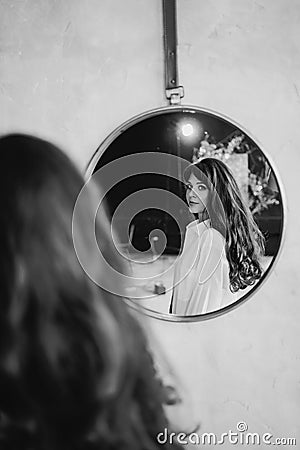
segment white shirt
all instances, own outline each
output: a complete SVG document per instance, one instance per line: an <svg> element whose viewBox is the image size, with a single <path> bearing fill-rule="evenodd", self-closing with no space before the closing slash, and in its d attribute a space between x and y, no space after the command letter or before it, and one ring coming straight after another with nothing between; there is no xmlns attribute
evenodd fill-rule
<svg viewBox="0 0 300 450"><path fill-rule="evenodd" d="M237 295L232 293L229 288L229 265L226 257L225 248L225 240L221 233L211 227L209 219L203 222L196 220L186 226L186 234L183 249L176 262L174 274L174 278L171 313L181 315L197 315L217 310L227 305L232 303L237 299Z"/></svg>

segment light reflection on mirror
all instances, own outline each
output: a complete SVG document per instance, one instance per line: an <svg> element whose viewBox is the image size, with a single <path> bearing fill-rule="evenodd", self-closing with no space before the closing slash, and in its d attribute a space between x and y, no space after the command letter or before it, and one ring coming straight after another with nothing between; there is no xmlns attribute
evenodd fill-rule
<svg viewBox="0 0 300 450"><path fill-rule="evenodd" d="M154 173L127 173L126 164L120 180L107 192L106 199L114 228L119 238L118 250L125 260L133 280L127 287L127 295L132 305L138 304L149 314L168 320L200 320L204 317L212 317L235 307L251 296L269 273L278 253L281 244L284 220L282 200L278 179L269 159L252 137L239 126L218 114L195 107L171 107L151 111L132 119L117 129L102 143L90 162L88 169L88 176L112 162L129 155L167 155L159 164L161 169ZM262 269L262 276L252 281L255 283L237 291L225 303L219 297L219 290L215 289L215 301L210 305L203 306L204 300L198 301L202 308L190 309L193 313L188 313L170 314L171 299L174 294L174 271L182 254L186 235L185 226L199 218L186 203L186 181L183 174L185 167L209 157L222 162L229 168L239 188L241 195L265 240L265 250L259 257L259 263ZM159 202L148 200L140 204L139 210L133 214L125 201L138 193L151 193L159 189ZM179 202L177 218L171 213L175 195ZM174 157L176 157L176 173L174 176ZM226 247L226 240L224 236L224 250ZM195 274L197 281L200 274ZM179 216L181 225L177 224ZM208 225L213 228L211 220Z"/></svg>

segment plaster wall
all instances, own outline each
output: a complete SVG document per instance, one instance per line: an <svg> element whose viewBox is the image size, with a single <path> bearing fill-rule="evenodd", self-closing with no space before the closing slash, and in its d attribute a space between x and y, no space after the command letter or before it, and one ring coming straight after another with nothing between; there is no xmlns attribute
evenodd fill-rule
<svg viewBox="0 0 300 450"><path fill-rule="evenodd" d="M209 321L191 324L176 324L144 318L185 387L189 405L189 414L201 420L201 432L213 432L218 435L231 429L235 432L237 422L246 421L249 432L270 433L277 437L297 437L300 443L299 419L300 415L299 342L300 304L299 272L300 226L298 183L300 129L299 125L300 103L300 4L298 0L205 0L178 0L179 73L185 92L184 103L210 108L234 119L254 135L278 168L287 201L287 221L285 241L278 263L267 281L251 300L226 315ZM36 134L53 141L64 149L83 171L93 153L107 134L130 117L150 109L166 105L163 87L162 13L160 0L13 0L0 0L0 133L18 131ZM228 442L222 448L232 448Z"/></svg>

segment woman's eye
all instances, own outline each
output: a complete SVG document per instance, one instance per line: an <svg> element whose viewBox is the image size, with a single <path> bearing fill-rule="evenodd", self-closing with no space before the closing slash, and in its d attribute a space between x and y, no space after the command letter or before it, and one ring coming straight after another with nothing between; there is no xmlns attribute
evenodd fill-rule
<svg viewBox="0 0 300 450"><path fill-rule="evenodd" d="M187 190L191 190L193 188L189 185L185 185L185 189Z"/></svg>
<svg viewBox="0 0 300 450"><path fill-rule="evenodd" d="M204 185L198 185L198 190L201 191L205 190L208 188Z"/></svg>

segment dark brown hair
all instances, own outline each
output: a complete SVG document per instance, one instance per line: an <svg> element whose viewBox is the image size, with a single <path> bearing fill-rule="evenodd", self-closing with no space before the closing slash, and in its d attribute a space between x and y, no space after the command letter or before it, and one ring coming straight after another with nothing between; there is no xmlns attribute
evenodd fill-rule
<svg viewBox="0 0 300 450"><path fill-rule="evenodd" d="M228 166L221 161L215 158L203 158L202 160L187 167L184 173L184 179L187 180L192 173L206 184L209 190L209 196L207 204L208 213L211 220L212 227L216 229L224 236L226 243L225 248L230 270L229 276L230 280L230 289L234 292L247 287L255 283L262 275L262 271L260 259L264 252L264 238L251 213L244 199L233 175Z"/></svg>
<svg viewBox="0 0 300 450"><path fill-rule="evenodd" d="M72 214L76 199L83 184L83 179L66 155L57 148L44 140L25 135L11 135L0 138L0 159L2 171L0 182L1 217L0 222L0 266L2 270L0 281L0 449L65 450L108 449L149 450L160 447L155 438L168 424L163 410L164 390L156 374L143 332L121 299L93 283L79 264L72 241ZM94 243L85 232L85 222L94 214L93 193L78 213L82 231L82 248L96 261ZM97 219L98 237L104 244L107 260L116 267L121 265L112 247L107 218L103 210ZM99 264L99 271L104 270Z"/></svg>

